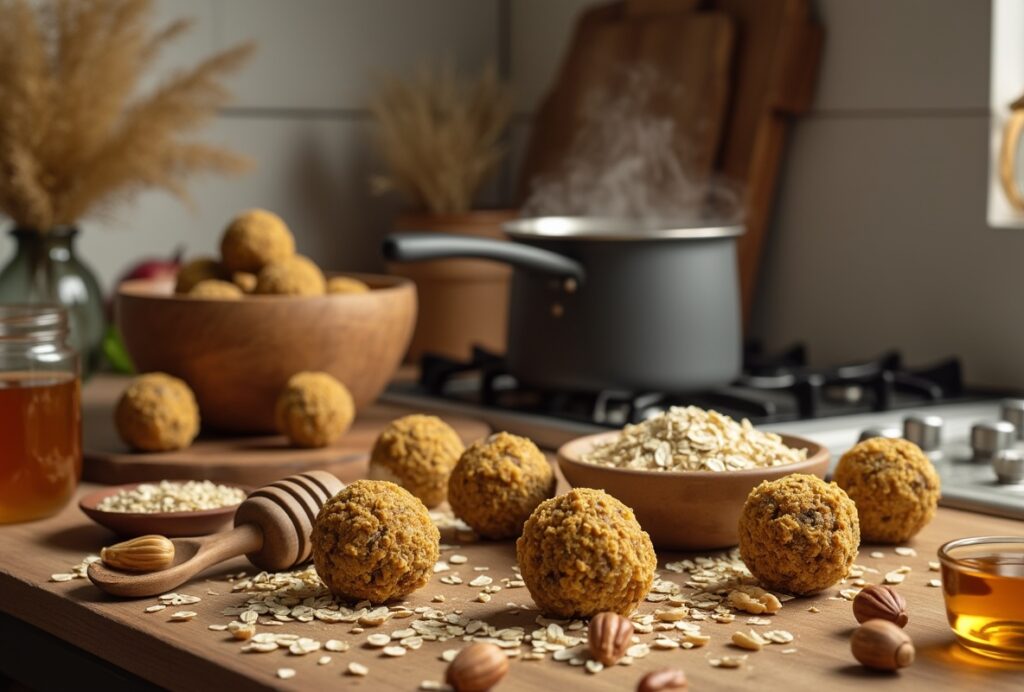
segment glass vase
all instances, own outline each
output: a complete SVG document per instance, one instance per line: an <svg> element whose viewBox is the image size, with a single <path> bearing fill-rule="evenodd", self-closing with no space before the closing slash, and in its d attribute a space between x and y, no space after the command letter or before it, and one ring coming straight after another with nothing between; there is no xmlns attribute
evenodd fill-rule
<svg viewBox="0 0 1024 692"><path fill-rule="evenodd" d="M0 273L0 303L37 304L41 303L61 305L67 309L70 329L69 344L80 354L83 376L90 374L98 367L105 328L103 294L92 270L77 257L75 250L75 239L79 231L73 227L56 227L42 233L34 229L16 228L9 232L16 244L15 254Z"/></svg>

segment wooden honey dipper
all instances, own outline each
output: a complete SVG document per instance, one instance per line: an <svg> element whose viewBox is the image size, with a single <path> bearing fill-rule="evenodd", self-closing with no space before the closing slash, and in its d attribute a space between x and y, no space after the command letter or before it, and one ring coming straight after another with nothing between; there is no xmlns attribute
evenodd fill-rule
<svg viewBox="0 0 1024 692"><path fill-rule="evenodd" d="M175 549L174 563L169 567L156 572L136 573L112 568L96 561L88 567L88 577L99 589L116 596L137 598L158 595L179 587L200 572L227 559L243 554L260 569L277 571L293 568L309 559L312 551L311 533L315 519L321 507L345 485L333 475L323 471L312 471L291 476L254 491L236 510L233 530L202 537L172 539Z"/></svg>

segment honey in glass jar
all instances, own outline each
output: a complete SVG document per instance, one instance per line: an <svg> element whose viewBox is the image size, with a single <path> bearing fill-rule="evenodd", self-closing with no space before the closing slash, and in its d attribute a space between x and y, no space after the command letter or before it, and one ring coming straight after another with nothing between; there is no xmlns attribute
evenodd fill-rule
<svg viewBox="0 0 1024 692"><path fill-rule="evenodd" d="M986 656L1024 662L1024 538L996 536L960 539L946 544L939 549L942 571L942 584L949 623L960 643L967 649Z"/></svg>
<svg viewBox="0 0 1024 692"><path fill-rule="evenodd" d="M52 515L64 506L73 495L80 477L82 459L81 440L80 379L78 357L67 344L68 331L67 314L61 307L35 305L0 305L0 523L20 522Z"/></svg>

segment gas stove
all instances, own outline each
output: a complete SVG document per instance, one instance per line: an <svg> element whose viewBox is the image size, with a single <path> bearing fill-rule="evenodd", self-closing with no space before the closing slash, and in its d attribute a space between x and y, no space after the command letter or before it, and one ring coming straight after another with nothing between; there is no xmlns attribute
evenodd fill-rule
<svg viewBox="0 0 1024 692"><path fill-rule="evenodd" d="M432 355L423 357L419 381L394 383L383 399L426 411L457 413L482 419L497 429L524 435L546 448L555 448L577 436L613 429L645 419L678 404L714 409L738 419L745 418L764 429L807 437L825 445L831 452L833 469L839 457L859 440L869 436L905 437L920 445L931 458L943 481L942 505L1024 519L1024 400L1011 398L1015 393L969 388L962 383L960 364L954 357L926 367L908 368L895 350L873 359L827 368L811 368L807 363L807 350L800 344L774 355L752 345L745 350L743 374L731 385L711 391L676 394L660 392L560 392L524 386L506 372L502 358L478 349L466 363Z"/></svg>

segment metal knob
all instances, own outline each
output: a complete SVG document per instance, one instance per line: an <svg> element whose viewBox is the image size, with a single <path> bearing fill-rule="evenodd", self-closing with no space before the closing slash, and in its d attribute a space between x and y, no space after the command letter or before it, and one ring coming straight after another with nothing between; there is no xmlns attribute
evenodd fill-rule
<svg viewBox="0 0 1024 692"><path fill-rule="evenodd" d="M995 473L1000 484L1018 484L1024 482L1024 454L1016 450L1002 450L995 455L992 462Z"/></svg>
<svg viewBox="0 0 1024 692"><path fill-rule="evenodd" d="M859 441L863 441L869 439L878 437L885 438L898 438L902 437L902 433L899 428L886 426L875 426L864 429L860 434Z"/></svg>
<svg viewBox="0 0 1024 692"><path fill-rule="evenodd" d="M941 446L941 436L944 423L941 417L933 415L912 415L905 418L903 422L903 437L918 446L925 452L931 452L939 450Z"/></svg>
<svg viewBox="0 0 1024 692"><path fill-rule="evenodd" d="M975 460L987 462L992 460L995 455L999 452L1013 447L1016 437L1016 429L1014 425L1006 421L983 421L972 426L971 430L970 441Z"/></svg>
<svg viewBox="0 0 1024 692"><path fill-rule="evenodd" d="M1004 399L1001 403L1001 419L1011 423L1016 427L1016 435L1017 439L1024 439L1024 399Z"/></svg>

